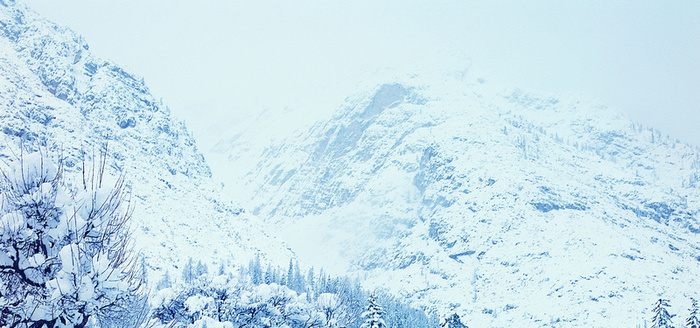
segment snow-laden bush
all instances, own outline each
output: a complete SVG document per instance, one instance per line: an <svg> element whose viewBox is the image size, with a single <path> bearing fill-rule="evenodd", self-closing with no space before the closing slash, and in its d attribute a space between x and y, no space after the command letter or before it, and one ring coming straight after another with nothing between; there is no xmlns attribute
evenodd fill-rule
<svg viewBox="0 0 700 328"><path fill-rule="evenodd" d="M34 152L2 167L0 183L0 327L79 327L116 324L124 327L141 310L134 305L143 304L142 286L143 276L136 257L129 251L126 225L131 214L123 177L110 182L104 173L105 155L88 169L83 165L82 177L69 182L63 179L62 165Z"/></svg>
<svg viewBox="0 0 700 328"><path fill-rule="evenodd" d="M338 295L331 293L321 293L316 300L316 309L322 314L323 322L323 326L328 327L344 327L355 320L352 313L349 308Z"/></svg>
<svg viewBox="0 0 700 328"><path fill-rule="evenodd" d="M337 295L328 293L322 294L315 300L310 300L306 293L299 293L277 283L253 285L246 285L222 275L212 278L204 275L184 286L179 286L158 291L154 298L156 305L152 315L154 319L150 324L155 327L181 327L194 328L203 326L210 327L271 327L300 328L345 326L348 316L343 312L345 308Z"/></svg>

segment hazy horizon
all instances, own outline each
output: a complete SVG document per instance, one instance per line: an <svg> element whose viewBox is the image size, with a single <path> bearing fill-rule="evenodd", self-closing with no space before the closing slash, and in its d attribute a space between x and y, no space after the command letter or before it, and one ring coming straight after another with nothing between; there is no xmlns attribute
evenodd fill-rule
<svg viewBox="0 0 700 328"><path fill-rule="evenodd" d="M379 71L405 72L445 61L456 67L460 65L482 67L487 79L502 84L551 93L583 93L599 99L603 103L628 115L631 119L688 143L700 145L700 60L700 6L693 3L605 2L567 3L540 1L525 4L502 2L353 2L183 2L155 1L144 2L75 0L61 3L47 0L24 0L27 5L59 24L65 25L84 36L95 54L125 66L144 78L155 95L161 97L177 117L186 121L203 148L210 148L216 137L233 120L267 109L289 108L305 115L333 111L363 80Z"/></svg>

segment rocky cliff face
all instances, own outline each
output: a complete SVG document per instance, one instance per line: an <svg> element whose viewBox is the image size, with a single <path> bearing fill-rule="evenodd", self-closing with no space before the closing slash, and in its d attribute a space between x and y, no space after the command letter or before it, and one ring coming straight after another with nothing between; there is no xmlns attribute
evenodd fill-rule
<svg viewBox="0 0 700 328"><path fill-rule="evenodd" d="M132 189L135 209L133 224L136 247L145 254L147 264L154 272L173 271L191 256L212 263L233 259L247 261L248 257L261 251L272 259L278 257L287 260L291 255L281 243L263 231L259 222L221 194L221 187L212 181L209 168L183 123L172 118L166 106L152 96L142 79L115 64L92 56L86 42L69 30L44 20L28 9L11 1L0 2L0 127L3 141L0 150L1 157L11 159L16 157L20 144L31 150L44 149L56 154L62 153L67 174L80 174L84 152L88 158L98 154L106 144L109 150L108 171L112 175L125 174Z"/></svg>
<svg viewBox="0 0 700 328"><path fill-rule="evenodd" d="M689 297L696 297L700 257L698 170L700 163L699 149L669 139L657 131L636 124L595 102L572 96L538 96L523 91L494 89L477 76L469 74L457 77L421 77L391 81L348 99L330 120L320 122L298 136L273 143L259 152L258 165L245 177L239 189L251 191L245 201L255 213L280 227L295 250L311 262L329 265L366 277L369 288L388 288L421 304L465 314L467 324L479 327L528 326L606 326L643 324L652 302L660 296L672 298L684 316Z"/></svg>

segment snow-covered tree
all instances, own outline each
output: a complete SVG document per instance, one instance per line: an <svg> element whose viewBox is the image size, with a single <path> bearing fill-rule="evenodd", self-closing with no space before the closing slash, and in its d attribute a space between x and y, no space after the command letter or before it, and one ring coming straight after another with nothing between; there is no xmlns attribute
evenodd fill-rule
<svg viewBox="0 0 700 328"><path fill-rule="evenodd" d="M248 266L241 266L241 275L234 279L230 274L216 276L204 275L188 283L181 282L174 284L172 288L159 289L154 297L156 306L152 313L151 328L199 328L203 325L210 327L218 327L319 328L323 327L336 328L359 328L363 322L362 313L372 309L365 317L371 321L379 314L382 323L374 326L385 328L439 328L439 320L433 315L427 315L424 310L410 307L404 300L394 297L383 291L378 291L372 306L365 307L367 294L357 282L353 282L348 278L332 278L324 273L318 275L324 277L332 291L323 291L318 287L308 293L295 291L288 286L272 283L252 284L252 276L256 274L250 270ZM279 280L279 274L284 268L267 265L266 271L273 280ZM304 284L301 288L305 291L310 290L308 281L302 280ZM381 308L377 308L380 303L386 311ZM388 321L391 325L382 324Z"/></svg>
<svg viewBox="0 0 700 328"><path fill-rule="evenodd" d="M286 284L289 288L294 289L295 289L294 282L294 270L293 261L291 258L290 260L286 277L285 278Z"/></svg>
<svg viewBox="0 0 700 328"><path fill-rule="evenodd" d="M35 152L2 167L0 186L0 327L80 327L99 322L104 326L119 320L126 326L139 304L144 306L142 288L144 276L136 254L130 251L126 226L131 214L123 177L108 184L108 177L104 172L106 155L91 165L93 169L83 167L82 179L64 180L61 160L54 161Z"/></svg>
<svg viewBox="0 0 700 328"><path fill-rule="evenodd" d="M700 321L698 318L698 305L697 301L693 298L691 298L691 308L689 309L690 313L689 317L686 321L686 327L691 328L700 328Z"/></svg>
<svg viewBox="0 0 700 328"><path fill-rule="evenodd" d="M250 261L249 265L249 269L251 276L251 283L254 285L258 285L264 283L262 269L260 260L260 256L258 253L255 258Z"/></svg>
<svg viewBox="0 0 700 328"><path fill-rule="evenodd" d="M355 320L351 317L351 313L350 311L342 299L337 294L323 293L317 297L316 306L319 312L323 314L323 327L346 327Z"/></svg>
<svg viewBox="0 0 700 328"><path fill-rule="evenodd" d="M306 294L299 294L285 286L274 284L262 284L254 286L246 283L241 283L224 275L211 278L205 275L189 284L159 291L155 298L160 300L160 304L154 310L151 326L156 328L165 327L179 327L198 328L204 324L214 327L266 327L303 328L320 327L323 322L323 316L316 305L307 300Z"/></svg>
<svg viewBox="0 0 700 328"><path fill-rule="evenodd" d="M660 299L654 303L653 308L654 316L652 320L652 324L651 328L674 328L671 321L672 317L668 312L667 308L670 307L669 300L665 299Z"/></svg>
<svg viewBox="0 0 700 328"><path fill-rule="evenodd" d="M383 318L385 314L385 312L382 308L377 302L377 296L371 295L368 299L368 304L362 316L365 320L361 327L362 328L385 328L386 324Z"/></svg>
<svg viewBox="0 0 700 328"><path fill-rule="evenodd" d="M163 276L159 281L156 286L156 289L159 290L172 287L172 283L169 272L167 269L165 273Z"/></svg>
<svg viewBox="0 0 700 328"><path fill-rule="evenodd" d="M196 277L193 259L190 257L187 263L183 268L182 275L183 281L187 283L192 282Z"/></svg>
<svg viewBox="0 0 700 328"><path fill-rule="evenodd" d="M459 316L455 313L454 312L451 316L447 317L443 323L440 325L444 328L468 328L467 326L462 323Z"/></svg>
<svg viewBox="0 0 700 328"><path fill-rule="evenodd" d="M277 270L270 265L269 263L265 272L264 283L266 284L277 283L279 282L279 278L277 276Z"/></svg>
<svg viewBox="0 0 700 328"><path fill-rule="evenodd" d="M294 283L289 287L299 292L303 292L305 289L305 284L304 277L301 273L301 271L298 265L297 261L294 266L294 272L293 279Z"/></svg>
<svg viewBox="0 0 700 328"><path fill-rule="evenodd" d="M195 274L198 277L205 274L208 274L208 268L206 264L205 264L200 260L197 265L196 267Z"/></svg>
<svg viewBox="0 0 700 328"><path fill-rule="evenodd" d="M306 283L308 284L308 288L309 292L313 292L315 289L315 283L314 268L312 267L308 270L306 278Z"/></svg>

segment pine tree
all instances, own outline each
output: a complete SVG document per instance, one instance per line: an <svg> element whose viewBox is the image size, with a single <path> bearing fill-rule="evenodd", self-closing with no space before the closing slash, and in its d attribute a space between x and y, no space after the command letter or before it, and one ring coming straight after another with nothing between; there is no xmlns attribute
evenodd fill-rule
<svg viewBox="0 0 700 328"><path fill-rule="evenodd" d="M306 281L308 285L308 288L307 288L310 294L313 295L315 291L315 284L314 269L312 266L307 273Z"/></svg>
<svg viewBox="0 0 700 328"><path fill-rule="evenodd" d="M218 270L218 274L219 276L224 275L226 274L225 270L225 266L223 262L221 263L220 264Z"/></svg>
<svg viewBox="0 0 700 328"><path fill-rule="evenodd" d="M205 274L208 274L208 268L206 264L203 264L201 260L197 264L195 273L196 277L199 277Z"/></svg>
<svg viewBox="0 0 700 328"><path fill-rule="evenodd" d="M106 149L101 159L92 163L92 170L86 169L83 162L82 179L69 180L63 177L61 160L55 162L37 153L21 157L17 166L2 167L0 178L0 327L83 327L96 318L101 322L121 321L132 322L144 307L143 288L144 275L138 256L130 251L127 227L131 214L124 177L120 177L112 184L105 172Z"/></svg>
<svg viewBox="0 0 700 328"><path fill-rule="evenodd" d="M328 292L327 287L327 276L322 267L318 275L318 279L316 285L316 293L319 294Z"/></svg>
<svg viewBox="0 0 700 328"><path fill-rule="evenodd" d="M271 264L268 264L264 276L264 283L266 284L270 284L275 282L274 279L274 275L272 269L273 271Z"/></svg>
<svg viewBox="0 0 700 328"><path fill-rule="evenodd" d="M157 284L156 289L159 290L172 287L172 284L169 272L167 269L163 277Z"/></svg>
<svg viewBox="0 0 700 328"><path fill-rule="evenodd" d="M239 281L243 282L247 280L249 278L248 267L244 265L240 265L239 267L238 265L238 277Z"/></svg>
<svg viewBox="0 0 700 328"><path fill-rule="evenodd" d="M691 328L700 328L700 321L698 318L698 305L697 301L693 298L691 298L691 308L689 309L690 313L689 317L686 321L686 327Z"/></svg>
<svg viewBox="0 0 700 328"><path fill-rule="evenodd" d="M462 323L461 322L460 317L455 313L453 313L450 317L449 316L441 326L444 328L468 328L467 326Z"/></svg>
<svg viewBox="0 0 700 328"><path fill-rule="evenodd" d="M254 285L259 285L263 283L263 278L261 266L260 261L260 257L258 253L255 258L251 261L250 266L251 283Z"/></svg>
<svg viewBox="0 0 700 328"><path fill-rule="evenodd" d="M365 320L361 327L362 328L386 328L386 324L383 318L386 313L382 308L377 302L377 296L373 294L368 299L368 304L362 316Z"/></svg>
<svg viewBox="0 0 700 328"><path fill-rule="evenodd" d="M195 271L194 266L193 259L190 257L187 264L184 267L182 273L183 282L188 283L192 282L195 278Z"/></svg>
<svg viewBox="0 0 700 328"><path fill-rule="evenodd" d="M668 312L666 308L670 307L669 300L665 299L660 299L654 303L654 307L652 311L654 312L654 316L652 320L653 324L651 328L674 328L671 321L672 317Z"/></svg>
<svg viewBox="0 0 700 328"><path fill-rule="evenodd" d="M287 285L290 289L294 289L294 270L293 261L294 260L290 259L288 270L286 278L286 283Z"/></svg>
<svg viewBox="0 0 700 328"><path fill-rule="evenodd" d="M298 292L304 292L305 288L305 284L304 277L302 274L297 262L294 266L294 282L293 286L295 287L289 287L292 289L297 291Z"/></svg>

